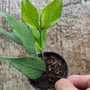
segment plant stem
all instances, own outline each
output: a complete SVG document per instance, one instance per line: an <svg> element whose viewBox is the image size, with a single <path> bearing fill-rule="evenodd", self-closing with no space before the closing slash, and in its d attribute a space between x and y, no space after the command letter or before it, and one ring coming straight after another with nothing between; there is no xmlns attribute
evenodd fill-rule
<svg viewBox="0 0 90 90"><path fill-rule="evenodd" d="M40 35L40 45L42 49L41 52L43 61L45 61L43 49L42 46L43 48L42 43L42 30L43 30L41 26L42 22L41 20L42 12L40 12L40 31L39 29Z"/></svg>
<svg viewBox="0 0 90 90"><path fill-rule="evenodd" d="M40 31L40 44L42 48L42 31ZM43 61L45 61L43 49L41 52Z"/></svg>
<svg viewBox="0 0 90 90"><path fill-rule="evenodd" d="M42 58L45 63L44 53L42 50L41 54L42 52Z"/></svg>
<svg viewBox="0 0 90 90"><path fill-rule="evenodd" d="M42 34L41 36L42 31L40 31L40 44L42 48Z"/></svg>

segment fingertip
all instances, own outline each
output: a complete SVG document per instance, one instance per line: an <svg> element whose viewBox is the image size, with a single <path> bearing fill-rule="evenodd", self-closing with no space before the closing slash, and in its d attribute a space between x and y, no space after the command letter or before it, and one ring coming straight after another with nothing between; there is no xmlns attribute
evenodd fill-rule
<svg viewBox="0 0 90 90"><path fill-rule="evenodd" d="M55 83L55 86L56 90L60 90L58 89L62 90L62 88L66 88L66 85L67 79L63 78L59 80Z"/></svg>
<svg viewBox="0 0 90 90"><path fill-rule="evenodd" d="M67 80L63 78L59 80L55 83L55 86L57 89L58 85L61 85Z"/></svg>
<svg viewBox="0 0 90 90"><path fill-rule="evenodd" d="M68 90L72 89L73 90L77 90L73 85L68 79L63 78L59 80L55 83L55 86L56 90Z"/></svg>

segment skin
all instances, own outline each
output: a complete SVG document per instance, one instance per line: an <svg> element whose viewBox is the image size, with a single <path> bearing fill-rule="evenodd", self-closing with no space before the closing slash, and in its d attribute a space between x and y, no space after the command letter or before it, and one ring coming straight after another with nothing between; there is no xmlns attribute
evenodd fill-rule
<svg viewBox="0 0 90 90"><path fill-rule="evenodd" d="M57 81L55 85L56 90L90 90L90 75L71 75L73 76L69 76L68 79L65 79L63 78Z"/></svg>

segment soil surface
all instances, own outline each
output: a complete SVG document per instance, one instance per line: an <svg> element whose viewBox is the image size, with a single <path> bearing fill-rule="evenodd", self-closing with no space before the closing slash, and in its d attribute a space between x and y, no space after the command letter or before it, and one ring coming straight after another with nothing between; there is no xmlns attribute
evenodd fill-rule
<svg viewBox="0 0 90 90"><path fill-rule="evenodd" d="M64 62L63 60L62 62L62 59L55 56L49 55L46 56L45 54L46 69L47 69L45 73L39 78L35 80L31 80L31 83L32 85L37 87L41 89L42 90L53 90L55 87L55 82L60 79L65 77L66 73L66 66ZM42 56L40 55L39 56L42 60Z"/></svg>

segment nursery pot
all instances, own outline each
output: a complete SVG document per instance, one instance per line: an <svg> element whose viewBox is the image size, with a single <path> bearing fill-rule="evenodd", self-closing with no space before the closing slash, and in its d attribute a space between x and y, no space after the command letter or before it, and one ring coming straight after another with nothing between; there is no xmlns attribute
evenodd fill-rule
<svg viewBox="0 0 90 90"><path fill-rule="evenodd" d="M68 76L68 71L69 73L67 62L66 61L62 56L55 52L44 52L44 56L46 65L46 72L39 78L35 80L31 80L29 79L30 84L37 90L49 90L47 89L51 90L55 90L55 82L60 79L63 78L67 78ZM39 52L38 57L40 57L42 60L42 54L40 53Z"/></svg>

